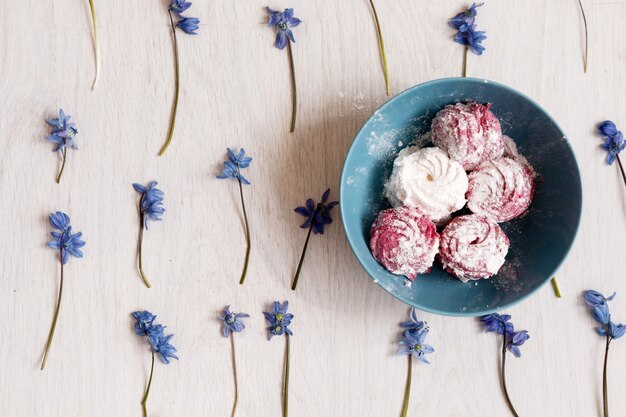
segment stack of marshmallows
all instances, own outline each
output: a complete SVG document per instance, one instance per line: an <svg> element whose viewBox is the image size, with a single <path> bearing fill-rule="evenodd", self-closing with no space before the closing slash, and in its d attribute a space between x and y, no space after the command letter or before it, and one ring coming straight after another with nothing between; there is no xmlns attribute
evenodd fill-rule
<svg viewBox="0 0 626 417"><path fill-rule="evenodd" d="M497 273L504 263L509 247L509 239L499 225L523 214L528 208L533 198L535 185L535 173L526 160L517 153L514 142L502 133L499 120L490 110L490 105L469 102L449 105L437 113L432 122L430 136L434 147L411 146L402 150L395 159L392 174L385 186L386 195L393 208L381 211L371 227L370 248L375 259L391 273L404 276L413 281L418 274L428 273L437 257L445 270L462 281L490 278ZM461 216L454 214L465 207Z"/></svg>

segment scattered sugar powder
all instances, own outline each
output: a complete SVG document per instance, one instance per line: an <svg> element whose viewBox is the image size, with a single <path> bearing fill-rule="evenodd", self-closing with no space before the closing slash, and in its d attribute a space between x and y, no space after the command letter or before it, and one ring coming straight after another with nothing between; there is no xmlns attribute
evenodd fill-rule
<svg viewBox="0 0 626 417"><path fill-rule="evenodd" d="M367 146L369 154L378 158L384 158L390 156L395 150L395 146L392 144L395 142L395 138L400 135L402 131L399 129L392 129L379 136L376 132L372 132L370 136L367 140Z"/></svg>
<svg viewBox="0 0 626 417"><path fill-rule="evenodd" d="M428 132L421 134L417 134L414 139L410 145L420 148L422 148L429 144L431 141L431 134L429 130Z"/></svg>

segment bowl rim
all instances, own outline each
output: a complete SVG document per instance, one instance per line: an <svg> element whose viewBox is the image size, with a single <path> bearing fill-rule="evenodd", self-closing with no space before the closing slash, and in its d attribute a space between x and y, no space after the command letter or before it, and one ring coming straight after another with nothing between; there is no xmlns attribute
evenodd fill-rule
<svg viewBox="0 0 626 417"><path fill-rule="evenodd" d="M393 297L410 306L431 313L445 316L460 317L475 317L500 311L513 306L524 301L546 285L556 274L568 257L579 231L584 202L581 171L575 152L562 128L546 110L534 100L525 94L509 86L488 79L468 77L448 77L428 81L408 88L394 96L378 107L364 123L353 139L344 159L339 187L340 212L342 219L342 224L351 250L364 270L375 283ZM469 312L450 311L422 306L399 294L395 294L386 288L374 277L374 273L366 266L364 257L355 251L353 240L357 239L356 232L351 232L343 220L349 216L343 203L346 183L348 175L346 168L346 164L355 146L357 140L369 124L375 114L402 97L408 95L415 90L430 85L444 83L451 81L458 81L470 83L489 83L514 93L527 100L545 114L559 131L565 140L565 144L571 151L578 176L577 186L580 196L580 205L577 215L576 224L572 240L566 249L565 254L555 267L553 271L546 277L542 283L514 301L491 308Z"/></svg>

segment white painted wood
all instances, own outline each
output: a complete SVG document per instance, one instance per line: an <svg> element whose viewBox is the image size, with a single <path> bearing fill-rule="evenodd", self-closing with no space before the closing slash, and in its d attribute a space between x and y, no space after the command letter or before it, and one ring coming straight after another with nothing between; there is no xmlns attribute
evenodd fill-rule
<svg viewBox="0 0 626 417"><path fill-rule="evenodd" d="M273 299L289 299L294 314L290 414L298 417L397 416L400 412L407 361L395 356L398 322L404 319L408 309L372 283L360 268L349 248L338 218L323 238L314 236L297 293L288 290L305 235L292 208L331 185L335 197L344 154L360 126L386 98L372 15L367 0L271 2L273 8L293 6L304 24L296 30L295 56L300 100L297 132L288 135L290 101L287 54L272 47L273 34L265 25L264 2L244 0L195 1L190 13L203 20L197 37L180 35L181 79L180 111L174 141L163 159L155 156L164 140L173 91L172 48L164 2L96 1L103 67L97 90L92 92L93 63L89 9L87 0L27 1L0 4L0 211L4 223L0 266L0 415L10 417L76 417L141 416L140 401L149 366L149 352L132 331L131 310L150 308L172 332L182 360L169 366L157 365L149 410L151 416L229 416L233 393L229 341L221 337L217 313L226 304L252 315L245 333L236 338L240 371L240 417L279 416L283 339L267 342L261 313ZM579 297L586 288L619 292L613 307L615 318L626 320L626 283L622 275L626 213L626 194L617 167L606 167L594 125L608 117L626 130L626 45L623 34L624 1L585 0L590 27L590 73L582 74L582 21L576 0L491 0L480 11L478 26L488 32L485 55L469 57L468 75L493 79L521 90L544 105L566 131L578 156L585 189L584 215L577 242L558 276L564 297L556 301L549 286L511 311L516 325L532 333L521 359L509 361L510 393L522 416L600 416L602 343ZM430 341L437 349L430 366L415 365L410 416L508 416L498 383L498 340L481 332L476 321L422 314L432 328ZM445 21L466 4L458 1L377 0L386 45L393 93L429 79L460 75L462 54ZM85 259L70 261L60 319L46 371L38 369L55 302L59 273L55 254L46 247L48 212L64 209L86 237ZM227 147L243 146L255 159L248 173L253 185L245 188L254 244L246 286L237 284L245 250L236 183L215 180ZM166 194L166 218L145 234L145 268L154 288L145 289L135 268L137 196L130 183L157 179ZM61 185L54 184L58 161L45 140L44 118L52 115L61 106L78 122L80 151L71 153ZM626 379L626 341L614 343L610 379L612 415L625 416L620 396Z"/></svg>

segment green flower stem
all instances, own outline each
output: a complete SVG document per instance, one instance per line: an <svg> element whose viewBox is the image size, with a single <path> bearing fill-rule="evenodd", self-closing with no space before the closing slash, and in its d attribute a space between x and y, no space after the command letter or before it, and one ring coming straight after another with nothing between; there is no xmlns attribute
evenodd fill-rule
<svg viewBox="0 0 626 417"><path fill-rule="evenodd" d="M66 164L67 154L67 149L68 148L64 147L62 157L62 164L59 172L56 178L56 183L59 184L62 175Z"/></svg>
<svg viewBox="0 0 626 417"><path fill-rule="evenodd" d="M146 388L146 390L141 402L143 414L143 417L147 417L148 416L146 406L150 390L153 377L153 373L155 360L155 353L153 348L151 348L152 357L151 360L151 367L148 384Z"/></svg>
<svg viewBox="0 0 626 417"><path fill-rule="evenodd" d="M171 143L174 131L177 112L178 103L179 95L179 58L177 42L176 31L176 27L172 16L172 12L168 10L168 13L171 25L173 38L173 42L175 63L175 91L173 105L171 113L168 134L166 141L159 153L159 156L163 156L168 147Z"/></svg>
<svg viewBox="0 0 626 417"><path fill-rule="evenodd" d="M241 277L239 283L243 284L245 280L248 268L249 259L251 247L251 244L248 219L244 200L242 183L239 174L238 179L239 187L245 226L245 230L246 242L247 246L245 258L244 265ZM239 173L239 168L237 168L238 172Z"/></svg>
<svg viewBox="0 0 626 417"><path fill-rule="evenodd" d="M579 6L582 14L584 26L585 42L585 47L583 59L584 66L584 70L585 74L587 72L588 64L588 29L587 20L584 8L582 2L582 0L578 0Z"/></svg>
<svg viewBox="0 0 626 417"><path fill-rule="evenodd" d="M289 379L290 357L290 340L289 335L285 332L286 339L285 358L285 362L283 384L283 397L282 412L283 410L282 417L288 417L288 397Z"/></svg>
<svg viewBox="0 0 626 417"><path fill-rule="evenodd" d="M144 223L144 214L141 210L141 199L140 202L140 213L141 211L140 218L139 226L138 249L138 257L139 271L142 278L147 288L151 288L151 285L148 280L143 270L142 261L142 245L143 241Z"/></svg>
<svg viewBox="0 0 626 417"><path fill-rule="evenodd" d="M235 392L234 401L231 414L231 417L235 416L238 400L238 383L237 372L236 355L234 341L234 332L231 332L230 336L232 356L233 372L234 376L234 380Z"/></svg>
<svg viewBox="0 0 626 417"><path fill-rule="evenodd" d="M551 282L554 292L557 298L561 298L562 297L561 294L558 284L556 280L556 277L552 277Z"/></svg>
<svg viewBox="0 0 626 417"><path fill-rule="evenodd" d="M99 47L96 18L96 13L93 0L89 0L89 4L91 13L93 29L93 44L95 63L95 74L94 78L91 89L94 90L98 81L99 77L100 64Z"/></svg>
<svg viewBox="0 0 626 417"><path fill-rule="evenodd" d="M626 186L626 174L623 167L621 160L618 153L618 155L616 155L616 157L620 171L621 172L624 183Z"/></svg>
<svg viewBox="0 0 626 417"><path fill-rule="evenodd" d="M501 374L501 378L502 386L509 409L514 417L519 417L519 416L514 407L508 393L506 382L506 374L505 370L506 356L506 352L507 338L506 333L503 336L502 358L501 365L502 363Z"/></svg>
<svg viewBox="0 0 626 417"><path fill-rule="evenodd" d="M412 355L408 354L408 369L406 382L404 399L403 404L402 410L401 417L407 417L411 387L412 373Z"/></svg>
<svg viewBox="0 0 626 417"><path fill-rule="evenodd" d="M386 94L388 95L390 94L389 83L388 69L385 50L383 38L379 20L378 16L373 0L369 0L372 10L374 16L377 33L378 40L380 49L385 85Z"/></svg>
<svg viewBox="0 0 626 417"><path fill-rule="evenodd" d="M462 77L466 77L467 67L468 49L467 45L466 47L465 45L463 60L462 73Z"/></svg>
<svg viewBox="0 0 626 417"><path fill-rule="evenodd" d="M62 253L60 250L61 268L60 284L59 288L58 299L56 305L52 323L49 334L46 344L45 348L42 362L40 370L44 370L44 369L53 338L57 322L62 298L64 278L64 266L62 260Z"/></svg>
<svg viewBox="0 0 626 417"><path fill-rule="evenodd" d="M287 40L287 47L288 55L290 66L290 70L292 89L292 115L291 120L290 133L293 133L295 131L297 110L297 87L295 75L295 69L293 56L291 42L290 40Z"/></svg>
<svg viewBox="0 0 626 417"><path fill-rule="evenodd" d="M604 417L609 417L608 396L607 368L608 360L609 349L611 338L608 334L606 337L606 342L604 362L603 371L603 405Z"/></svg>
<svg viewBox="0 0 626 417"><path fill-rule="evenodd" d="M301 255L295 275L293 281L291 289L295 291L299 278L301 270L306 253L313 226L315 215L314 215L310 225L309 228L303 249Z"/></svg>

